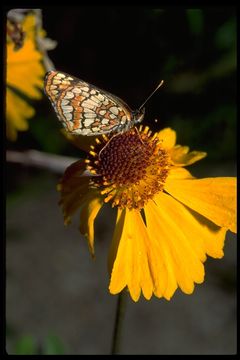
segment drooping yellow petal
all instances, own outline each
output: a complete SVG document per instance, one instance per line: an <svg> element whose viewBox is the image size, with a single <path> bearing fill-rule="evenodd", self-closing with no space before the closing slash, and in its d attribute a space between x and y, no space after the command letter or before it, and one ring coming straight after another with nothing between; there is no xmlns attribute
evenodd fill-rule
<svg viewBox="0 0 240 360"><path fill-rule="evenodd" d="M153 289L152 280L149 267L146 248L145 244L148 240L148 236L142 219L139 211L124 209L118 215L117 223L114 235L114 241L112 253L116 252L116 256L111 273L111 278L109 288L110 293L116 294L123 290L127 285L131 296L134 301L138 301L142 290L143 294L146 299L150 299Z"/></svg>
<svg viewBox="0 0 240 360"><path fill-rule="evenodd" d="M88 192L82 200L82 203L80 211L80 224L79 229L82 234L87 237L90 252L93 257L94 255L94 222L97 215L103 204L103 200L99 193L95 190L90 191L90 189Z"/></svg>
<svg viewBox="0 0 240 360"><path fill-rule="evenodd" d="M220 227L224 227L236 233L236 178L230 177L219 177L217 178L193 179L172 179L168 178L164 187L167 192L187 206L209 219Z"/></svg>
<svg viewBox="0 0 240 360"><path fill-rule="evenodd" d="M83 172L85 171L85 163L81 160L74 163L66 169L63 177L58 185L58 190L61 194L61 198L60 203L63 209L65 225L69 223L71 217L81 205L84 197L88 192L89 188L90 176L83 176Z"/></svg>
<svg viewBox="0 0 240 360"><path fill-rule="evenodd" d="M176 166L185 166L190 165L204 158L207 154L206 152L194 151L193 151L189 153L189 147L185 146L176 145L173 149L172 147L170 154L171 154L171 159Z"/></svg>
<svg viewBox="0 0 240 360"><path fill-rule="evenodd" d="M89 248L93 257L94 255L94 221L99 211L103 204L103 199L98 189L90 187L91 176L84 175L85 167L85 163L81 160L74 163L66 169L63 177L58 185L57 189L61 194L60 204L63 210L65 226L71 221L71 216L80 208L80 224L79 228L81 233L87 237Z"/></svg>
<svg viewBox="0 0 240 360"><path fill-rule="evenodd" d="M159 130L158 137L159 139L162 143L163 148L168 150L174 147L174 146L176 142L176 132L170 128L166 128L160 131Z"/></svg>

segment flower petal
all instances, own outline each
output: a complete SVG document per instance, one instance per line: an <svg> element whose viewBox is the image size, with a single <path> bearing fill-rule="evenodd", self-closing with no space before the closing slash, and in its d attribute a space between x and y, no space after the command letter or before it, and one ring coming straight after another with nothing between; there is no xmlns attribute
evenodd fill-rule
<svg viewBox="0 0 240 360"><path fill-rule="evenodd" d="M82 234L87 237L90 252L93 257L94 255L94 221L97 215L103 204L103 200L100 196L99 192L93 190L91 191L89 190L87 194L83 199L83 201L80 212L80 224L79 229Z"/></svg>
<svg viewBox="0 0 240 360"><path fill-rule="evenodd" d="M180 167L171 167L167 178L169 182L170 179L181 179L194 178L188 170L184 168Z"/></svg>
<svg viewBox="0 0 240 360"><path fill-rule="evenodd" d="M19 51L15 52L14 51L11 44L7 44L7 84L21 91L25 94L31 98L38 99L42 98L42 94L39 89L43 89L43 77L45 73L44 67L40 61L42 57L40 53L34 48L34 43L30 40L25 42L23 47Z"/></svg>
<svg viewBox="0 0 240 360"><path fill-rule="evenodd" d="M138 301L142 290L143 294L147 300L151 298L153 287L148 261L146 248L145 244L148 240L146 229L139 211L125 209L120 211L118 215L117 224L114 235L114 242L112 246L112 255L115 251L116 257L113 266L109 288L110 293L116 294L123 290L127 285L131 296L134 301Z"/></svg>
<svg viewBox="0 0 240 360"><path fill-rule="evenodd" d="M119 244L122 234L125 218L125 212L120 208L118 208L117 213L116 223L113 236L110 247L108 255L108 270L109 274L111 274L114 262L116 258ZM125 287L125 286L126 285L122 286Z"/></svg>
<svg viewBox="0 0 240 360"><path fill-rule="evenodd" d="M99 211L103 204L103 199L98 190L90 187L90 181L91 177L87 176L84 176L85 164L83 161L79 160L67 168L62 179L58 185L57 189L61 192L61 198L59 202L63 209L65 225L69 223L72 215L80 208L80 225L79 229L81 233L87 237L89 248L93 257L94 255L94 221Z"/></svg>
<svg viewBox="0 0 240 360"><path fill-rule="evenodd" d="M174 164L178 166L185 166L190 165L204 158L207 154L206 152L194 151L193 151L189 153L189 147L185 146L176 145L171 151L171 158Z"/></svg>
<svg viewBox="0 0 240 360"><path fill-rule="evenodd" d="M173 264L171 255L166 241L162 241L162 240L159 236L161 230L158 226L159 219L159 215L156 211L155 204L149 201L147 205L145 206L144 211L146 217L147 225L147 229L149 237L149 241L147 243L147 249L149 261L149 265L153 281L154 289L154 295L158 297L163 297L169 300L172 296L177 288L177 283L176 278L174 272ZM166 234L162 234L164 238Z"/></svg>
<svg viewBox="0 0 240 360"><path fill-rule="evenodd" d="M220 227L225 227L236 233L236 178L230 177L219 177L217 178L193 179L173 179L167 178L164 189L175 198L195 211L209 219Z"/></svg>
<svg viewBox="0 0 240 360"><path fill-rule="evenodd" d="M170 218L174 219L175 225L183 232L186 239L189 243L192 249L196 254L201 261L206 261L206 254L215 258L220 258L224 256L223 249L227 229L219 227L201 215L190 209L179 202L169 195L164 193L159 193L154 199L158 207L160 207L164 213L168 213Z"/></svg>
<svg viewBox="0 0 240 360"><path fill-rule="evenodd" d="M174 241L178 238L178 234L175 229L169 229L168 219L162 217L157 206L153 201L149 201L145 209L146 218L149 235L151 241L154 239L155 244L158 243L158 250L157 254L162 256L159 256L162 267L166 269L163 279L164 288L160 289L160 279L156 283L156 279L160 277L160 274L155 273L155 284L157 285L155 295L158 296L159 292L163 292L164 297L169 300L172 296L177 288L177 284L181 287L184 292L189 293L193 292L193 282L187 275L186 265L184 263L184 257L182 260L183 251L178 244L174 245ZM152 268L154 272L153 266L155 262L151 262ZM156 245L155 246L156 251L157 249Z"/></svg>
<svg viewBox="0 0 240 360"><path fill-rule="evenodd" d="M176 288L177 283L184 293L191 294L194 289L194 282L199 283L203 282L204 278L204 268L202 263L206 258L206 254L204 238L208 239L211 234L214 239L215 232L211 233L202 226L187 209L173 199L168 195L162 193L155 198L156 203L150 200L145 208L147 226L151 242L155 237L155 243L159 242L159 248L161 248L163 263L166 269L167 273L164 280L167 281L166 288L163 294L168 300L172 296ZM220 238L223 238L222 233Z"/></svg>
<svg viewBox="0 0 240 360"><path fill-rule="evenodd" d="M168 149L169 149L173 148L176 142L176 132L170 128L166 128L162 130L158 133L158 137L162 142L162 144L163 148Z"/></svg>
<svg viewBox="0 0 240 360"><path fill-rule="evenodd" d="M30 118L35 114L35 110L24 100L22 99L16 94L11 90L7 88L6 97L6 106L7 128L7 137L11 140L16 140L17 135L17 131L23 131L27 129L28 129L28 123L26 119Z"/></svg>
<svg viewBox="0 0 240 360"><path fill-rule="evenodd" d="M91 178L87 176L83 176L83 172L85 171L85 164L83 161L79 160L67 168L65 172L63 177L58 185L57 189L61 192L61 196L60 205L62 205L64 216L65 224L68 224L70 222L70 218L75 212L82 204L84 198L89 189L89 183Z"/></svg>
<svg viewBox="0 0 240 360"><path fill-rule="evenodd" d="M23 30L25 34L25 38L22 46L17 52L14 48L14 44L11 42L7 42L7 66L6 70L7 76L7 84L21 91L26 95L32 98L38 99L42 97L42 93L39 89L43 89L43 78L45 71L42 61L43 55L37 48L36 40L37 30L36 19L36 15L32 14L28 14L25 18L22 24Z"/></svg>

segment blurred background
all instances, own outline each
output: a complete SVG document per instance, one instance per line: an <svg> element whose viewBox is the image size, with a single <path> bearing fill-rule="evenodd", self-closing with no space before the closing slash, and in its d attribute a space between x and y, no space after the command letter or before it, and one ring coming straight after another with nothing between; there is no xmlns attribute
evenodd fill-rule
<svg viewBox="0 0 240 360"><path fill-rule="evenodd" d="M201 177L236 175L236 9L232 7L204 8L200 9L174 8L81 6L77 7L42 7L42 25L49 38L57 41L57 46L47 54L57 70L63 71L110 92L121 98L133 109L137 109L160 81L164 79L164 85L147 104L144 123L156 131L169 126L177 131L177 143L190 146L192 150L207 151L208 157L188 169L195 175ZM108 293L107 252L111 240L114 218L114 214L108 206L96 223L96 260L91 259L85 239L78 233L78 216L68 228L64 228L56 185L62 175L50 171L8 162L6 170L7 198L6 235L6 317L7 353L12 354L109 354L117 298ZM121 350L121 354L236 354L236 238L229 232L225 244L225 257L220 260L208 259L206 263L206 281L201 285L197 285L193 294L189 296L177 291L170 302L161 299L141 300L136 304L128 299ZM7 150L21 151L33 149L48 153L79 158L84 154L67 141L60 131L61 127L47 98L44 94L39 101L30 100L36 112L29 122L29 130L19 133L16 141L6 141Z"/></svg>

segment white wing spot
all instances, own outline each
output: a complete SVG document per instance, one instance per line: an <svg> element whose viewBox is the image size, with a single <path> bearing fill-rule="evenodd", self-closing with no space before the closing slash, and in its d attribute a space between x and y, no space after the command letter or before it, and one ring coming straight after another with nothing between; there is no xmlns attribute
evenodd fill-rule
<svg viewBox="0 0 240 360"><path fill-rule="evenodd" d="M84 122L84 126L87 127L89 127L94 121L94 119L86 118Z"/></svg>
<svg viewBox="0 0 240 360"><path fill-rule="evenodd" d="M75 129L75 133L83 135L89 135L90 133L90 136L92 131L89 131L89 129L81 129L80 131L76 130Z"/></svg>
<svg viewBox="0 0 240 360"><path fill-rule="evenodd" d="M102 110L98 113L101 115L105 115L106 111L107 110Z"/></svg>
<svg viewBox="0 0 240 360"><path fill-rule="evenodd" d="M61 101L61 105L64 106L69 104L69 100L64 99Z"/></svg>
<svg viewBox="0 0 240 360"><path fill-rule="evenodd" d="M110 108L110 110L113 114L118 115L119 111L117 107L114 106Z"/></svg>
<svg viewBox="0 0 240 360"><path fill-rule="evenodd" d="M73 93L68 91L65 96L64 98L66 99L70 99L74 98L74 94Z"/></svg>
<svg viewBox="0 0 240 360"><path fill-rule="evenodd" d="M99 99L97 100L100 100L101 102L104 101L104 96L100 94L99 94L95 96Z"/></svg>
<svg viewBox="0 0 240 360"><path fill-rule="evenodd" d="M91 100L97 103L98 104L99 104L99 100L97 96L91 96Z"/></svg>
<svg viewBox="0 0 240 360"><path fill-rule="evenodd" d="M105 125L109 123L109 120L105 118L102 120L102 124Z"/></svg>
<svg viewBox="0 0 240 360"><path fill-rule="evenodd" d="M73 107L71 106L62 106L62 109L64 113L68 113L73 111Z"/></svg>
<svg viewBox="0 0 240 360"><path fill-rule="evenodd" d="M87 111L85 111L84 114L86 118L91 118L91 119L96 117L96 113Z"/></svg>
<svg viewBox="0 0 240 360"><path fill-rule="evenodd" d="M58 74L54 77L58 78L62 79L60 78L65 78L65 75L61 73L56 73Z"/></svg>
<svg viewBox="0 0 240 360"><path fill-rule="evenodd" d="M72 114L70 113L64 113L65 118L69 121L72 120Z"/></svg>
<svg viewBox="0 0 240 360"><path fill-rule="evenodd" d="M82 103L84 107L85 106L89 108L92 109L94 109L96 107L96 103L91 100L92 99L88 99L86 100Z"/></svg>
<svg viewBox="0 0 240 360"><path fill-rule="evenodd" d="M81 89L76 87L77 88L75 88L71 91L77 94L81 93Z"/></svg>

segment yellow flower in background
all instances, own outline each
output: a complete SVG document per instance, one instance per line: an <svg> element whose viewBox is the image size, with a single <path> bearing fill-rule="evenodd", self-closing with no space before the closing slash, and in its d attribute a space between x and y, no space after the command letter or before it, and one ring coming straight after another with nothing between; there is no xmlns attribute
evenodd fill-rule
<svg viewBox="0 0 240 360"><path fill-rule="evenodd" d="M44 51L39 49L37 39L44 36L44 31L37 26L38 16L38 12L29 12L25 15L21 15L21 22L14 21L9 18L7 21L7 33L6 56L6 81L7 85L6 94L6 113L7 123L6 121L7 137L10 140L16 140L18 131L24 131L28 129L28 119L34 116L35 112L34 108L29 103L30 99L36 100L42 98L43 79L46 69L43 63Z"/></svg>
<svg viewBox="0 0 240 360"><path fill-rule="evenodd" d="M118 209L113 238L109 253L110 294L116 294L127 288L133 300L137 301L141 294L148 300L154 295L159 298L170 299L178 287L186 294L191 294L194 289L194 283L202 283L204 279L204 263L207 257L220 258L224 256L223 249L226 231L230 230L236 233L236 178L227 177L196 179L184 167L205 157L207 153L195 151L189 152L189 147L176 145L176 132L168 128L152 135L148 127L138 129L134 128L127 132L108 137L97 138L95 146L91 146L87 159L73 164L67 169L58 187L61 194L61 203L64 214L65 224L69 223L72 215L80 208L80 232L87 237L90 250L94 256L94 221L103 205L108 202Z"/></svg>

